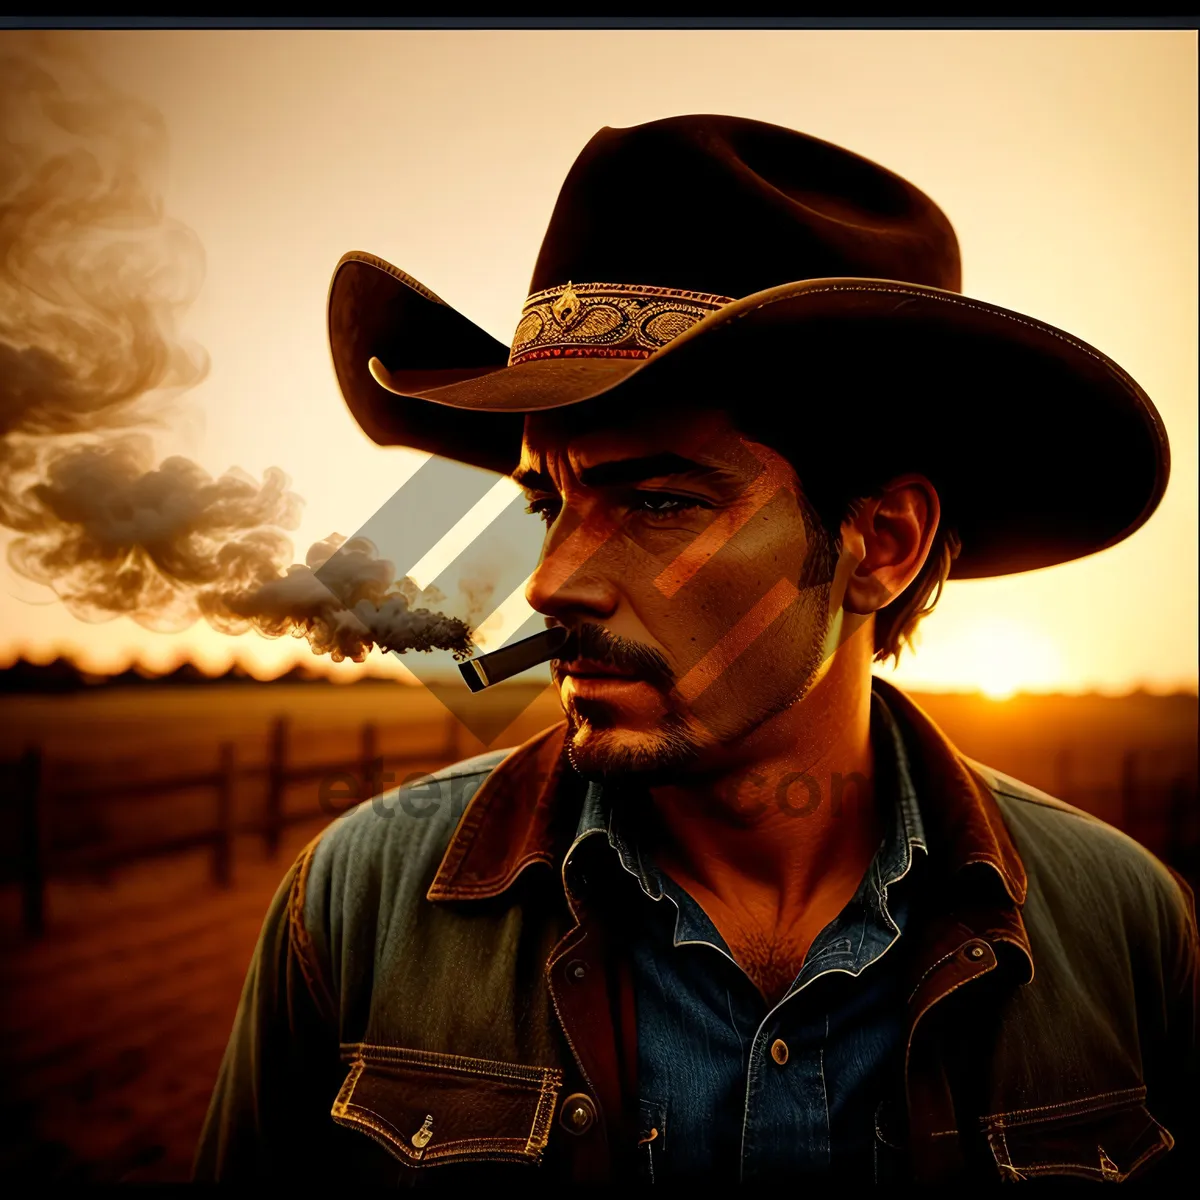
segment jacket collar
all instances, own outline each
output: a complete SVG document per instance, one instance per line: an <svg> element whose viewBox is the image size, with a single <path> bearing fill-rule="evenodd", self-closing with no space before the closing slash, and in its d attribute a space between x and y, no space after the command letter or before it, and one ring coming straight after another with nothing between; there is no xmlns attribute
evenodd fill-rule
<svg viewBox="0 0 1200 1200"><path fill-rule="evenodd" d="M426 898L434 901L461 901L493 897L505 892L531 863L542 862L556 869L577 826L584 788L564 756L567 725L565 720L536 735L509 754L487 777L474 795L449 844ZM1025 903L1027 876L990 788L924 711L898 688L875 676L871 686L884 698L903 736L933 861L940 864L943 877L970 885L997 879L1013 906ZM993 935L1014 943L1031 958L1021 916L1014 912L994 924Z"/></svg>
<svg viewBox="0 0 1200 1200"><path fill-rule="evenodd" d="M540 732L507 755L488 775L475 793L452 836L426 898L433 900L457 901L490 898L507 890L528 866L540 861L553 867L562 853L561 828L578 818L578 810L569 814L571 785L577 777L564 756L567 724L566 719Z"/></svg>

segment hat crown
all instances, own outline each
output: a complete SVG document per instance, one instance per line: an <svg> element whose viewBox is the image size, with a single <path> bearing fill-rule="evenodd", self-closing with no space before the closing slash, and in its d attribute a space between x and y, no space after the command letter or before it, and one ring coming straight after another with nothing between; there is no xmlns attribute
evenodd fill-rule
<svg viewBox="0 0 1200 1200"><path fill-rule="evenodd" d="M955 291L962 287L958 242L948 218L928 196L896 174L856 154L803 133L751 119L717 115L685 115L625 128L605 127L595 134L577 157L562 186L531 278L530 294L576 282L602 281L683 289L736 298L789 282L828 277L895 279Z"/></svg>

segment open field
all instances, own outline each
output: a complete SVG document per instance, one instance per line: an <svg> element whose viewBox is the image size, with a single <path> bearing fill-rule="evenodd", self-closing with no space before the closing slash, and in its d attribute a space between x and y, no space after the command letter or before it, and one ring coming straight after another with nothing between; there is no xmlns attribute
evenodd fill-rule
<svg viewBox="0 0 1200 1200"><path fill-rule="evenodd" d="M427 688L383 681L353 684L253 684L93 689L67 695L0 695L0 758L13 757L33 740L43 745L48 761L60 763L64 769L140 778L211 761L213 747L227 738L236 744L239 760L251 765L264 762L266 733L276 715L287 714L303 753L313 759L343 752L346 739L368 720L377 723L388 748L441 738L449 711ZM543 687L508 687L486 691L470 699L473 709L495 708L522 713L491 744L515 744L561 716L555 696ZM457 732L464 757L487 748L462 725ZM537 706L521 711L532 700Z"/></svg>
<svg viewBox="0 0 1200 1200"><path fill-rule="evenodd" d="M279 715L289 718L289 763L354 760L365 722L375 724L377 753L426 755L421 771L486 748L465 730L453 727L435 696L388 682L351 685L242 685L91 691L67 696L0 696L0 759L11 758L36 741L44 752L45 784L57 835L78 841L128 838L211 819L211 799L205 790L108 802L96 813L69 800L81 788L211 769L221 741L233 743L239 774L232 798L238 827L231 849L231 887L214 887L207 851L195 851L50 879L45 888L46 934L38 940L21 936L19 898L14 887L0 888L0 1071L4 1125L0 1177L41 1182L184 1179L263 911L290 859L329 820L314 803L318 779L290 785L282 801L285 813L314 816L286 826L274 858L255 827L262 814L271 729ZM998 703L978 697L921 695L915 698L965 753L1090 809L1182 861L1196 842L1196 697L1020 697ZM513 745L559 718L555 696L529 692L530 705L495 744ZM1185 806L1172 818L1165 805L1172 795Z"/></svg>

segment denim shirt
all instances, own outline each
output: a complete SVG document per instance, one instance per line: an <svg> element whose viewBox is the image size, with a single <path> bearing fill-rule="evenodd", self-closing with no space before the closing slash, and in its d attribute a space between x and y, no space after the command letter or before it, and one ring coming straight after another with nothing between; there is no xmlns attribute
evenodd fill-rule
<svg viewBox="0 0 1200 1200"><path fill-rule="evenodd" d="M868 1182L877 1178L877 1113L891 1070L899 1074L904 1007L902 955L893 948L902 937L919 880L915 850L928 854L916 796L900 731L878 691L873 691L871 719L877 800L891 815L883 840L853 899L815 939L789 992L770 1009L700 905L641 852L631 834L631 811L594 782L589 787L569 865L585 842L603 845L602 832L624 871L605 868L606 888L626 888L622 902L636 1007L639 1143L643 1176L650 1180L690 1178L715 1183L760 1182L810 1173Z"/></svg>

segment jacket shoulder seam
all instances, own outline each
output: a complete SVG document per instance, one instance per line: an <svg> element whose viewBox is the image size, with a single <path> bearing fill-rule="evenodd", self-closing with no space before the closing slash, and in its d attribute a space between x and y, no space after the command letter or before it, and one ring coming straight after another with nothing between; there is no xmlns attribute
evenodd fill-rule
<svg viewBox="0 0 1200 1200"><path fill-rule="evenodd" d="M1004 786L1000 781L989 785L996 796L1008 801L1023 802L1044 811L1059 813L1064 817L1075 819L1088 827L1089 833L1085 835L1088 844L1095 846L1102 844L1110 851L1114 851L1118 845L1123 846L1127 853L1123 856L1128 861L1138 861L1143 867L1150 866L1161 881L1168 878L1176 890L1183 883L1185 897L1191 896L1191 891L1181 877L1152 851L1123 830L1098 816L1026 785L1021 785L1022 790ZM1132 860L1128 852L1133 852Z"/></svg>
<svg viewBox="0 0 1200 1200"><path fill-rule="evenodd" d="M997 785L993 789L998 795L1002 795L1007 798L1032 804L1095 823L1103 823L1096 816L1056 798L1047 796L1017 792Z"/></svg>
<svg viewBox="0 0 1200 1200"><path fill-rule="evenodd" d="M984 764L971 759L964 760L982 776L989 789L996 795L1050 809L1095 823L1104 824L1099 818L1061 799L1006 775Z"/></svg>

